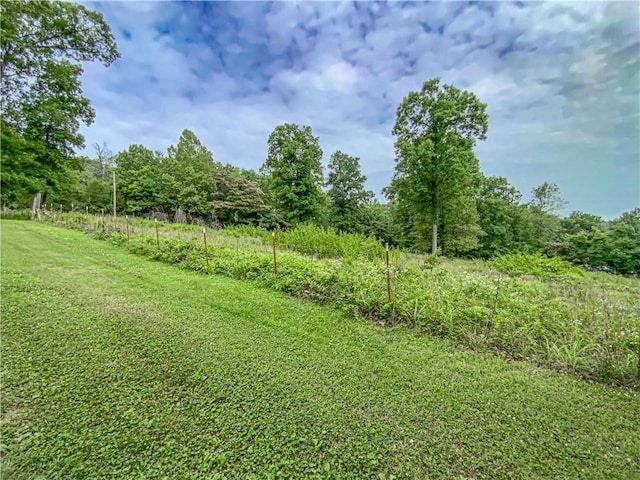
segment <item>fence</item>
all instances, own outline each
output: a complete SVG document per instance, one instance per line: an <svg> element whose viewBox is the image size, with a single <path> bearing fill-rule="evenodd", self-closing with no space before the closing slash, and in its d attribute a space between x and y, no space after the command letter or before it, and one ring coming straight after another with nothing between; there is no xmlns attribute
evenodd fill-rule
<svg viewBox="0 0 640 480"><path fill-rule="evenodd" d="M89 232L154 259L180 264L186 268L222 274L237 278L255 280L271 288L296 296L331 304L375 322L386 323L402 323L417 331L451 339L460 344L497 350L514 358L532 358L562 369L569 369L595 377L603 373L623 383L640 374L640 342L638 338L637 301L623 293L601 291L602 287L568 287L558 283L532 285L533 280L503 277L489 270L482 274L457 271L451 267L434 269L427 261L403 256L385 246L383 255L376 259L330 258L315 258L290 252L290 248L278 247L279 233L271 231L269 243L262 238L232 236L207 228L125 217L105 217L101 211L80 210L80 215L73 206L70 212L53 209L41 213L41 220ZM566 344L571 335L588 340L600 348ZM634 332L634 341L608 334L613 326L620 332ZM585 298L596 298L600 300L587 303ZM611 325L598 323L607 320ZM574 352L569 358L565 352Z"/></svg>

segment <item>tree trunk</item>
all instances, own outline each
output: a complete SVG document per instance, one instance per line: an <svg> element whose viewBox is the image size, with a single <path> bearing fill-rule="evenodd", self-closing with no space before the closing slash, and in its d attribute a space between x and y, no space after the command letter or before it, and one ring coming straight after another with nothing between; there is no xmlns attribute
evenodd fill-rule
<svg viewBox="0 0 640 480"><path fill-rule="evenodd" d="M116 178L115 171L113 171L112 182L112 192L113 216L114 222L116 219L116 205L117 201L116 190Z"/></svg>
<svg viewBox="0 0 640 480"><path fill-rule="evenodd" d="M32 206L31 219L32 220L35 218L40 219L40 210L41 194L39 191L34 198Z"/></svg>
<svg viewBox="0 0 640 480"><path fill-rule="evenodd" d="M436 256L437 250L437 235L438 237L437 228L437 223L433 223L432 226L432 254Z"/></svg>
<svg viewBox="0 0 640 480"><path fill-rule="evenodd" d="M435 185L433 186L432 201L432 247L431 251L432 255L436 255L438 246L438 232L439 214L439 210L437 202L437 198L435 194Z"/></svg>

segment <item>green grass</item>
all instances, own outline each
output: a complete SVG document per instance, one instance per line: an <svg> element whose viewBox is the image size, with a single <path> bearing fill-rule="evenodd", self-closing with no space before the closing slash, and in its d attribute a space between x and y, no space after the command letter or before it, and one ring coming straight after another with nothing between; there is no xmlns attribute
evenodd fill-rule
<svg viewBox="0 0 640 480"><path fill-rule="evenodd" d="M509 362L488 354L460 352L443 341L413 336L404 328L380 328L334 310L228 278L185 271L138 257L79 233L32 222L3 221L2 228L2 478L529 478L640 478L640 398L637 392L597 385L522 362Z"/></svg>
<svg viewBox="0 0 640 480"><path fill-rule="evenodd" d="M285 233L297 241L297 247L286 250L281 237L286 234L278 232L278 276L273 275L270 233L265 239L263 230L247 227L208 232L210 263L205 265L201 227L159 223L160 250L157 246L154 223L143 219L130 219L131 240L127 241L122 218L115 226L108 218L104 227L98 217L95 222L81 217L47 212L43 217L47 221L85 231L91 235L118 245L133 253L191 270L206 271L252 282L297 297L303 297L344 310L350 314L386 325L402 324L413 332L447 339L462 347L478 351L489 351L513 359L526 360L607 384L640 389L640 378L637 373L640 326L640 280L586 271L560 260L537 255L507 255L488 261L451 260L391 250L391 295L389 303L383 255L375 259L368 247L358 253L358 244L364 237L338 235L313 227L305 227ZM339 244L339 251L352 252L343 257L320 258ZM311 249L302 255L300 246Z"/></svg>

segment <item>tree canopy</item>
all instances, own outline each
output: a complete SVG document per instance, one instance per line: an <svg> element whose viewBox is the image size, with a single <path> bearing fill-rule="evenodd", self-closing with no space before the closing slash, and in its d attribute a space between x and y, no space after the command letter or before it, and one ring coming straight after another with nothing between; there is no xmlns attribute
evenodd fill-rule
<svg viewBox="0 0 640 480"><path fill-rule="evenodd" d="M35 193L34 189L54 193L63 191L68 181L81 167L81 163L72 157L76 148L83 146L84 139L79 132L80 123L92 124L95 114L88 99L83 96L80 79L83 61L98 61L108 66L120 56L110 29L101 14L78 4L66 2L40 2L21 0L0 2L1 21L0 28L0 91L2 95L3 164L2 185L3 201L16 201L22 196Z"/></svg>
<svg viewBox="0 0 640 480"><path fill-rule="evenodd" d="M366 177L360 172L360 158L350 156L340 151L336 151L331 157L329 164L329 169L326 184L329 188L327 195L329 202L329 223L339 231L354 233L363 233L365 226L366 207L374 197L373 192L366 190L365 185Z"/></svg>
<svg viewBox="0 0 640 480"><path fill-rule="evenodd" d="M266 192L275 207L289 224L296 224L307 221L313 221L321 209L323 198L321 188L323 181L323 175L321 162L322 154L318 138L314 137L310 126L300 126L287 123L276 127L269 137L268 142L268 156L261 169L261 173L267 177L264 183Z"/></svg>
<svg viewBox="0 0 640 480"><path fill-rule="evenodd" d="M439 78L424 82L421 91L408 93L397 109L396 120L392 133L398 137L395 143L396 157L395 173L391 184L386 190L387 196L398 200L399 208L405 210L413 225L414 234L425 236L428 225L432 226L432 253L437 251L438 241L437 228L447 229L446 221L460 215L472 218L476 217L474 203L470 201L478 187L480 174L479 163L473 151L476 140L485 140L488 127L488 117L485 104L479 101L475 94L460 89L452 85L441 85ZM477 235L478 230L467 228L465 232L449 228L450 235ZM475 242L473 238L464 242L472 246ZM457 238L455 242L461 244L461 239ZM466 209L466 213L459 210Z"/></svg>

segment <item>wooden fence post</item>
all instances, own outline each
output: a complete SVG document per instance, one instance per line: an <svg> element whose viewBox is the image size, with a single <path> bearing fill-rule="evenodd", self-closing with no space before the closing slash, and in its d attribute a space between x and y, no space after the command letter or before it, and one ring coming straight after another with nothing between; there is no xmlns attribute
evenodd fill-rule
<svg viewBox="0 0 640 480"><path fill-rule="evenodd" d="M128 215L126 215L125 218L126 222L126 226L127 240L130 241L130 233L129 226Z"/></svg>
<svg viewBox="0 0 640 480"><path fill-rule="evenodd" d="M88 206L86 206L85 211L85 217L87 226L88 228L90 224L89 215L89 211Z"/></svg>
<svg viewBox="0 0 640 480"><path fill-rule="evenodd" d="M71 204L72 212L72 224L75 224L75 208L73 203Z"/></svg>

